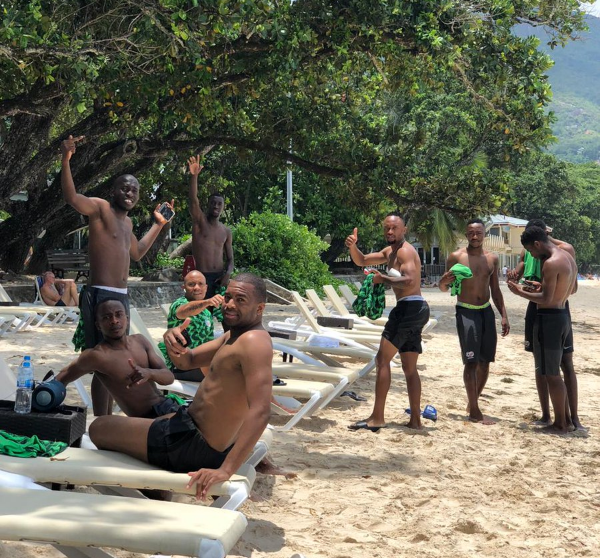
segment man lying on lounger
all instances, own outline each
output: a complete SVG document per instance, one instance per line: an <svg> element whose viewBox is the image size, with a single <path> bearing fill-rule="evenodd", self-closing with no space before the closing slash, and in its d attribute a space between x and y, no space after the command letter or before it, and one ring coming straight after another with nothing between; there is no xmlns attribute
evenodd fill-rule
<svg viewBox="0 0 600 558"><path fill-rule="evenodd" d="M190 350L185 347L185 340L181 333L189 322L189 318L180 326L169 330L164 336L170 358L180 370L209 366L209 371L188 408L181 407L174 415L153 420L115 416L98 417L90 426L89 435L97 448L118 451L171 471L190 473L190 485L197 483L197 495L203 499L211 485L228 479L244 462L268 424L272 386L272 346L270 337L261 324L266 301L266 287L263 280L251 274L244 273L229 282L222 306L224 321L231 329L221 337Z"/></svg>
<svg viewBox="0 0 600 558"><path fill-rule="evenodd" d="M149 341L142 335L127 335L128 321L126 309L122 301L115 299L106 299L96 307L96 324L103 336L103 341L91 349L86 350L58 374L56 379L65 385L76 380L86 374L94 371L102 383L114 398L123 412L128 416L154 418L175 412L179 406L171 399L165 398L159 391L155 384L168 385L174 381L174 376L154 350Z"/></svg>

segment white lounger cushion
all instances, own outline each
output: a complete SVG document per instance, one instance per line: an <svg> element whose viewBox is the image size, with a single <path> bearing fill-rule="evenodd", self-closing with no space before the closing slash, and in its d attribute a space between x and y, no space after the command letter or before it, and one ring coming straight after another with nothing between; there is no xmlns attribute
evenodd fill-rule
<svg viewBox="0 0 600 558"><path fill-rule="evenodd" d="M92 486L117 486L126 488L163 490L196 495L196 487L186 488L190 477L183 473L175 473L161 469L118 452L77 448L68 448L53 458L38 457L29 459L0 455L0 469L29 477L37 483L50 483ZM210 495L221 496L230 494L232 483L244 482L250 494L256 474L252 466L242 465L236 474L228 481L214 485L210 491Z"/></svg>
<svg viewBox="0 0 600 558"><path fill-rule="evenodd" d="M0 539L18 541L39 541L77 547L109 547L143 553L178 554L188 556L201 556L201 541L220 541L226 555L245 531L247 522L242 514L234 511L160 501L144 500L97 495L16 488L0 488Z"/></svg>

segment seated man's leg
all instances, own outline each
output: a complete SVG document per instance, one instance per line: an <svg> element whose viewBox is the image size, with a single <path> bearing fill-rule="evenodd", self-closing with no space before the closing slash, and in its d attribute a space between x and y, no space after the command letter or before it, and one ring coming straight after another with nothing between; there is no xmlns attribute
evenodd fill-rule
<svg viewBox="0 0 600 558"><path fill-rule="evenodd" d="M135 418L118 416L103 416L98 418L90 425L89 432L90 437L93 443L100 449L116 451L126 454L143 461L148 462L148 432L153 422L152 419Z"/></svg>

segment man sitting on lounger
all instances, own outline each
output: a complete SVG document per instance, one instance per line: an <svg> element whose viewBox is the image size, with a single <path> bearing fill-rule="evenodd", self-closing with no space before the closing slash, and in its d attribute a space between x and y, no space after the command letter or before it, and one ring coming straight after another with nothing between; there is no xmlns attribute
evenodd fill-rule
<svg viewBox="0 0 600 558"><path fill-rule="evenodd" d="M170 307L168 317L168 328L180 326L186 318L190 318L190 324L185 330L189 335L188 349L192 349L214 339L214 327L213 316L209 308L220 307L224 298L218 294L205 300L208 288L205 276L200 271L192 270L185 276L183 285L184 295L175 300ZM176 379L183 381L202 381L208 370L196 368L191 370L179 370L170 359L165 345L162 341L159 346L167 364L173 373Z"/></svg>
<svg viewBox="0 0 600 558"><path fill-rule="evenodd" d="M179 406L174 400L163 397L155 384L166 385L173 383L174 377L154 350L149 341L142 335L127 335L128 320L125 305L118 299L108 299L98 304L96 312L96 323L104 338L102 342L92 349L88 349L59 373L56 378L65 385L76 380L91 371L95 371L103 384L113 397L125 414L132 417L154 418L175 412Z"/></svg>
<svg viewBox="0 0 600 558"><path fill-rule="evenodd" d="M56 279L55 274L51 271L47 271L42 276L43 284L40 288L40 293L43 303L49 306L79 306L79 298L75 282L71 279Z"/></svg>
<svg viewBox="0 0 600 558"><path fill-rule="evenodd" d="M151 464L176 472L191 472L190 484L197 483L197 496L204 498L208 489L215 483L228 480L243 463L260 437L268 423L272 388L272 346L270 337L261 324L266 301L266 286L263 280L251 274L244 273L231 280L224 297L223 309L224 321L231 329L219 338L190 350L186 348L182 332L189 323L189 318L180 326L168 331L164 336L170 358L179 369L210 366L208 375L201 384L189 408L180 408L175 415L154 420L111 416L100 417L91 424L89 434L97 448L119 451Z"/></svg>

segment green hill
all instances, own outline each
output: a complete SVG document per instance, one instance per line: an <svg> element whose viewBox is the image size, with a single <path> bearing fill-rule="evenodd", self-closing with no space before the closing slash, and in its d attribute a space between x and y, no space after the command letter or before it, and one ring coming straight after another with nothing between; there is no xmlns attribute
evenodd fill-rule
<svg viewBox="0 0 600 558"><path fill-rule="evenodd" d="M558 47L553 50L547 45L548 38L543 31L520 25L516 32L520 35L536 35L541 41L540 48L554 60L555 65L548 73L554 96L550 108L558 119L552 127L558 141L548 149L559 158L574 162L600 161L600 18L588 16L587 21L590 31L576 41L568 43L564 48Z"/></svg>

